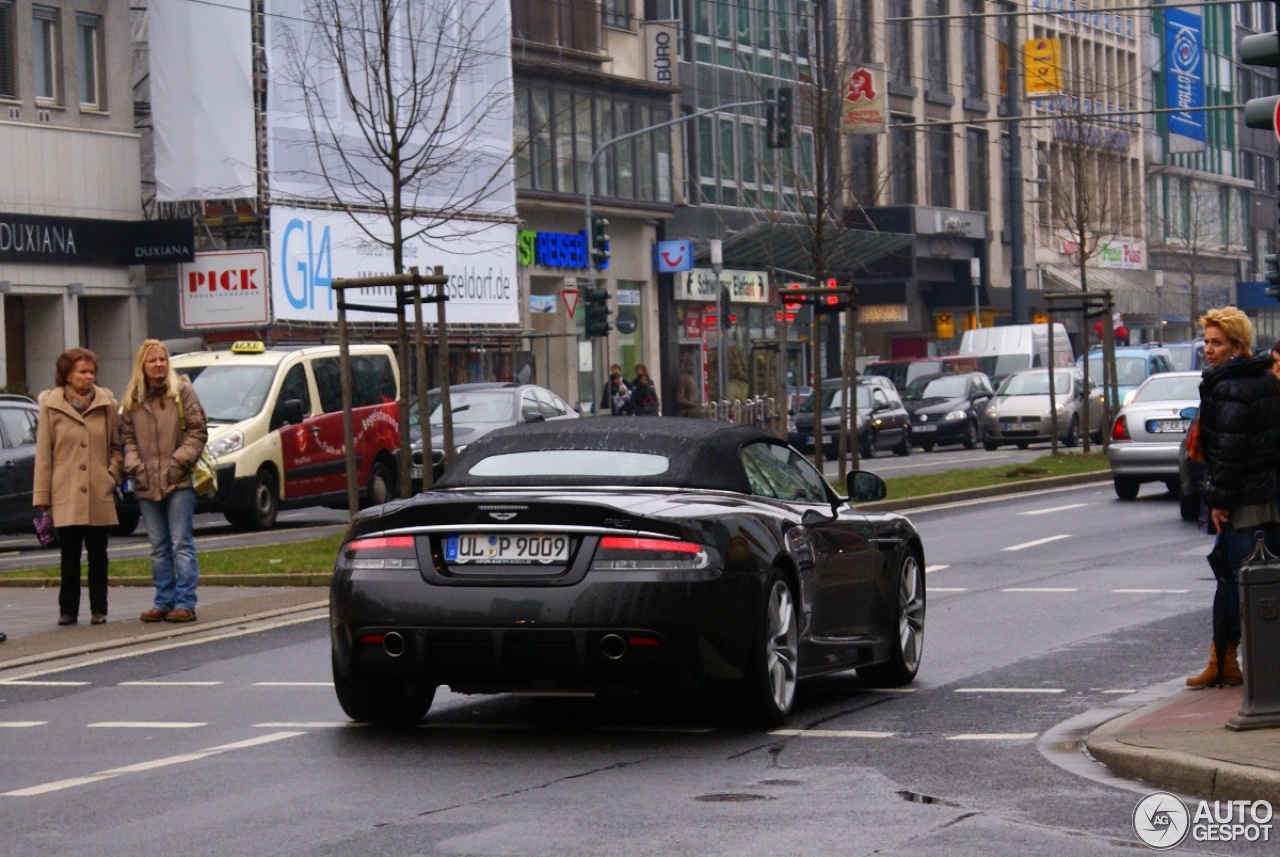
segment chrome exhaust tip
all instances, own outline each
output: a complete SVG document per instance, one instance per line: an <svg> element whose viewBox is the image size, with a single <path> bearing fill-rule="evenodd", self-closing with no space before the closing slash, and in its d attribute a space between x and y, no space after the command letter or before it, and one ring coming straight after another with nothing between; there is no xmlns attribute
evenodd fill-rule
<svg viewBox="0 0 1280 857"><path fill-rule="evenodd" d="M406 649L405 641L401 634L395 631L391 631L384 634L383 645L384 652L390 657L395 658L403 655Z"/></svg>
<svg viewBox="0 0 1280 857"><path fill-rule="evenodd" d="M610 633L604 636L601 640L600 646L603 656L610 660L618 661L627 654L628 648L627 642L624 638L617 634Z"/></svg>

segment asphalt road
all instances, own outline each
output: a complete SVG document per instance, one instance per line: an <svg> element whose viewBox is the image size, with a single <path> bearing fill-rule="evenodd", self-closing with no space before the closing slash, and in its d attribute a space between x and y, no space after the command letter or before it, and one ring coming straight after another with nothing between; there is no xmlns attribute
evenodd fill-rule
<svg viewBox="0 0 1280 857"><path fill-rule="evenodd" d="M848 673L803 684L788 729L772 733L720 729L696 707L608 704L598 700L459 696L442 689L424 727L401 733L350 726L333 699L324 611L270 629L211 632L205 640L0 676L0 855L134 855L168 847L190 854L677 855L1053 855L1133 855L1132 811L1145 790L1139 783L1115 782L1077 752L1060 728L1188 673L1204 660L1212 582L1204 562L1208 539L1180 521L1174 502L1150 485L1135 502L1121 503L1105 484L918 511L912 516L925 538L930 598L923 668L911 692L878 692ZM1274 843L1181 848L1184 853L1273 854Z"/></svg>

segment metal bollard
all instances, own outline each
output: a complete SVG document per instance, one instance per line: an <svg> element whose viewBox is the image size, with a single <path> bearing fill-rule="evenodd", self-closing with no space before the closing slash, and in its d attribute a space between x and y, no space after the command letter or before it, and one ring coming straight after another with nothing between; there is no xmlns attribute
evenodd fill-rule
<svg viewBox="0 0 1280 857"><path fill-rule="evenodd" d="M1266 728L1280 727L1280 560L1269 556L1257 565L1247 561L1238 573L1241 596L1243 699L1239 712L1228 720L1227 728L1238 731Z"/></svg>

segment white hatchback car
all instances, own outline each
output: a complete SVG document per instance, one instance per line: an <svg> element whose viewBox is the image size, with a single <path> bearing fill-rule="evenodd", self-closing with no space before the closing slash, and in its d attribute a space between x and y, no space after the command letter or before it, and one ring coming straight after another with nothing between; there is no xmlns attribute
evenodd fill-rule
<svg viewBox="0 0 1280 857"><path fill-rule="evenodd" d="M1179 466L1179 447L1190 421L1181 414L1186 408L1199 406L1201 371L1177 371L1154 374L1134 390L1128 402L1117 415L1111 429L1111 441L1108 453L1116 495L1123 500L1135 499L1143 482L1162 481L1175 497L1180 495Z"/></svg>

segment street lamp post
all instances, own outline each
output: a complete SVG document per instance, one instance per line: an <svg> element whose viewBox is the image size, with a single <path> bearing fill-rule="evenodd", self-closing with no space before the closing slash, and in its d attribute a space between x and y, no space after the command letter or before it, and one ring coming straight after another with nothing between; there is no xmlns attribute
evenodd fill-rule
<svg viewBox="0 0 1280 857"><path fill-rule="evenodd" d="M717 305L718 339L718 371L720 398L728 403L727 380L728 376L726 361L727 352L728 308L728 301L722 299L720 276L723 266L722 240L718 239L710 239L709 254L712 267Z"/></svg>

